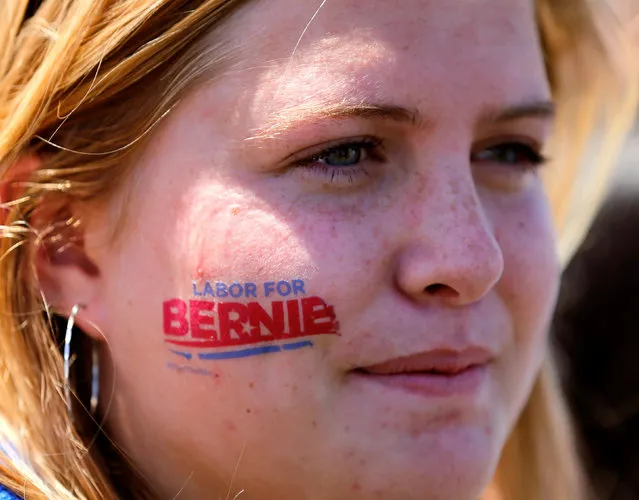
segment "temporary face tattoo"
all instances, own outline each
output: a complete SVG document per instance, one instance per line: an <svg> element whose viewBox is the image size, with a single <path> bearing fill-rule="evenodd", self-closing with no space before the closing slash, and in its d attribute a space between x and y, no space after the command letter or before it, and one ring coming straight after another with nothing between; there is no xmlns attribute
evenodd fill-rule
<svg viewBox="0 0 639 500"><path fill-rule="evenodd" d="M288 281L277 281L258 283L192 282L193 297L188 300L174 298L163 302L163 322L165 341L172 353L188 361L196 357L202 360L224 360L299 349L313 346L312 338L318 335L339 335L338 326L333 307L317 296L307 296L305 282L299 279Z"/></svg>

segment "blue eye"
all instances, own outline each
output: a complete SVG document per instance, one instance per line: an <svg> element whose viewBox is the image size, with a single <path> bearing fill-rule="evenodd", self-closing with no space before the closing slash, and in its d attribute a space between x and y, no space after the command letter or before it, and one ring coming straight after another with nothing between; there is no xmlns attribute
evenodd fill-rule
<svg viewBox="0 0 639 500"><path fill-rule="evenodd" d="M472 160L476 162L486 162L509 165L529 167L535 167L543 164L547 161L541 154L530 146L523 143L511 142L490 147L472 155Z"/></svg>
<svg viewBox="0 0 639 500"><path fill-rule="evenodd" d="M347 140L340 144L330 145L315 153L297 160L294 163L298 170L306 173L306 175L320 176L337 185L360 185L364 181L370 178L371 163L381 163L385 161L381 148L382 141L376 138L366 137L364 138Z"/></svg>
<svg viewBox="0 0 639 500"><path fill-rule="evenodd" d="M360 162L363 155L363 146L344 145L346 146L340 146L328 151L321 156L321 157L317 159L323 161L326 165L339 167L352 166Z"/></svg>
<svg viewBox="0 0 639 500"><path fill-rule="evenodd" d="M379 146L380 142L376 140L369 139L346 143L327 148L309 157L298 162L299 165L306 165L319 164L327 167L342 168L353 167L370 158L375 159L375 149Z"/></svg>

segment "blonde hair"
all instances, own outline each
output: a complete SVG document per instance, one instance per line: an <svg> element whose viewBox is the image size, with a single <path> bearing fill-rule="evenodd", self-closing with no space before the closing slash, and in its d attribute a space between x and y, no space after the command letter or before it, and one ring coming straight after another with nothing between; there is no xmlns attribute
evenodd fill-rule
<svg viewBox="0 0 639 500"><path fill-rule="evenodd" d="M118 498L98 456L70 419L62 392L64 383L61 357L47 308L35 281L32 260L33 248L65 225L82 223L70 220L65 208L71 201L96 203L105 199L121 184L148 132L162 119L191 87L218 73L234 54L221 35L226 18L249 0L44 0L33 17L25 21L28 0L0 2L0 174L6 184L12 176L11 166L24 155L37 154L43 158L42 166L27 179L20 179L20 197L2 202L5 211L0 245L0 444L12 443L22 459L13 459L9 450L0 451L0 482L31 499L111 499ZM622 39L611 37L621 32L607 13L582 0L538 0L538 19L549 76L559 108L558 127L552 152L561 168L550 169L546 181L558 228L569 237L560 247L564 257L576 246L589 217L576 220L570 210L573 187L582 185L582 154L592 138L598 139L600 163L586 173L601 181L633 120L635 101L634 74L624 53L620 53ZM549 355L505 449L493 485L502 500L582 499L582 480L567 415ZM53 226L42 232L28 225L31 217L44 198L53 207ZM599 186L587 198L595 201L603 194Z"/></svg>

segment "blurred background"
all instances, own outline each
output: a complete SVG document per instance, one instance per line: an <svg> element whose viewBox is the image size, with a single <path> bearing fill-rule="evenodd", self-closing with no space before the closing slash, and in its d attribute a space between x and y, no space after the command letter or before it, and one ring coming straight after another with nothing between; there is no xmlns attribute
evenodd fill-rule
<svg viewBox="0 0 639 500"><path fill-rule="evenodd" d="M639 499L639 121L625 147L621 158L616 167L608 196L586 238L564 272L560 297L553 330L554 340L557 344L563 380L575 421L588 476L594 485L596 500L622 500ZM635 43L639 63L639 0L608 0L621 22L626 25Z"/></svg>

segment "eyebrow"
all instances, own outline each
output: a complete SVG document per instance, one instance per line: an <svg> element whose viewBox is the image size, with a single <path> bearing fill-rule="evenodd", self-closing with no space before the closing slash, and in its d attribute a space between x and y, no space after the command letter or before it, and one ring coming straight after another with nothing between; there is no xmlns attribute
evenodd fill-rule
<svg viewBox="0 0 639 500"><path fill-rule="evenodd" d="M496 113L489 113L487 117L486 121L503 122L511 121L526 118L532 118L553 119L556 113L556 107L554 102L550 100L535 100L521 103L501 110Z"/></svg>
<svg viewBox="0 0 639 500"><path fill-rule="evenodd" d="M319 108L310 105L286 110L278 115L279 120L275 120L273 124L257 131L249 140L274 137L302 122L329 119L345 119L352 118L373 119L406 124L419 128L424 127L427 122L418 110L391 104L366 102L352 103L339 103L326 105ZM541 99L526 101L497 110L485 113L480 120L484 122L495 122L500 123L529 118L552 119L556 111L554 101Z"/></svg>
<svg viewBox="0 0 639 500"><path fill-rule="evenodd" d="M395 105L380 103L373 103L362 101L355 103L342 102L331 104L308 104L286 109L279 113L271 120L271 124L253 131L253 135L248 140L257 140L273 138L288 130L296 128L299 124L315 121L319 122L329 119L335 120L352 118L374 119L419 126L423 125L418 111Z"/></svg>

